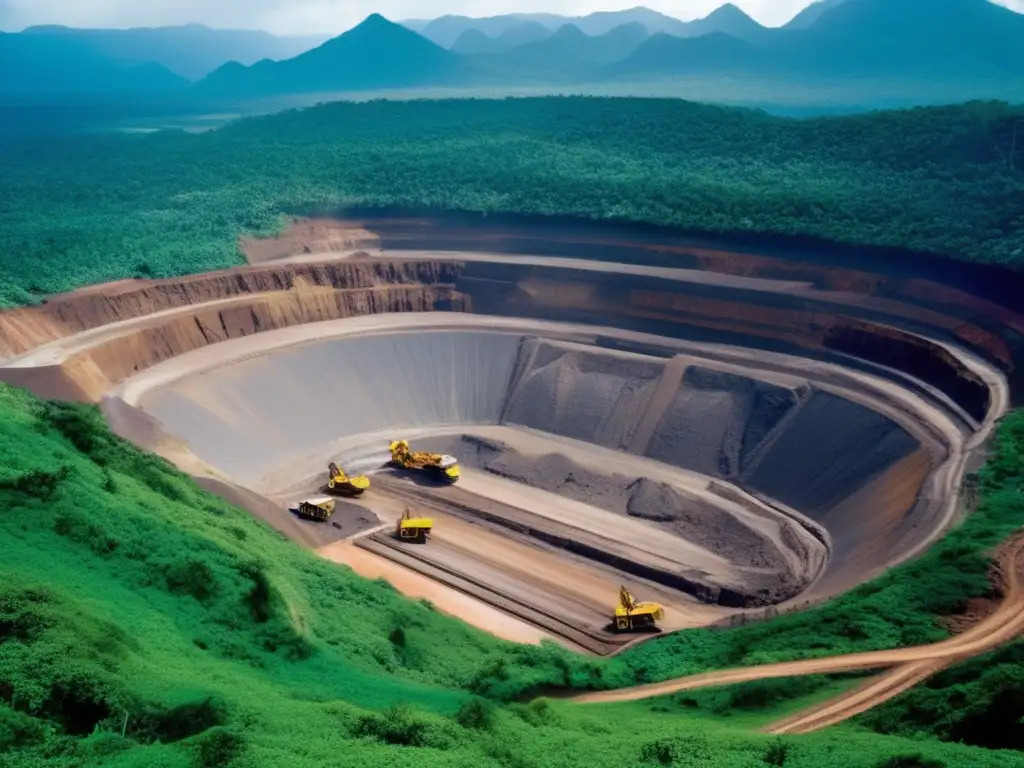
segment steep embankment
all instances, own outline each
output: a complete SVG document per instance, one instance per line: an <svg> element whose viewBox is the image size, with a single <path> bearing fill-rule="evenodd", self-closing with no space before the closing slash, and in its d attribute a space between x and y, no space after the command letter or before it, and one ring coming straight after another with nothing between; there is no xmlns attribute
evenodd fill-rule
<svg viewBox="0 0 1024 768"><path fill-rule="evenodd" d="M269 330L364 314L468 308L468 301L453 286L458 264L435 262L361 262L358 255L353 259L246 268L175 280L153 281L125 281L109 287L96 287L53 298L44 305L0 314L0 353L10 356L0 375L7 382L27 387L42 395L75 400L94 400L116 383L159 362L208 345Z"/></svg>

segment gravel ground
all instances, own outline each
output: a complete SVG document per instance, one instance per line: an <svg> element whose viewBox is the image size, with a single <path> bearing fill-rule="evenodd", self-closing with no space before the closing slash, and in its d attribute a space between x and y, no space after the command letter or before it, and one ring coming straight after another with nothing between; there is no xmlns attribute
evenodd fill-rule
<svg viewBox="0 0 1024 768"><path fill-rule="evenodd" d="M523 345L517 378L509 395L502 422L516 424L608 447L623 449L627 447L656 387L664 367L663 361L623 353L591 351L575 345L528 339Z"/></svg>
<svg viewBox="0 0 1024 768"><path fill-rule="evenodd" d="M891 420L867 408L828 393L815 392L756 464L750 468L746 480L750 486L817 519L876 477L919 448L917 441Z"/></svg>
<svg viewBox="0 0 1024 768"><path fill-rule="evenodd" d="M657 427L646 452L649 457L705 474L735 480L748 463L750 457L768 434L798 402L799 391L750 378L691 365L686 370L680 387Z"/></svg>
<svg viewBox="0 0 1024 768"><path fill-rule="evenodd" d="M500 443L468 436L431 443L432 450L443 447L459 456L462 463L482 468L497 475L603 509L647 521L661 529L686 539L742 567L788 571L785 560L773 542L748 527L727 512L672 486L646 478L594 471L555 453L539 456L525 456Z"/></svg>

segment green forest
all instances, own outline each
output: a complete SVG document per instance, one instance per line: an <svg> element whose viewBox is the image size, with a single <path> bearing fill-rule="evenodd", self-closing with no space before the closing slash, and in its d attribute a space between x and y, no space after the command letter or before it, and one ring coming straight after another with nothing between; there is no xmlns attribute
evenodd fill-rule
<svg viewBox="0 0 1024 768"><path fill-rule="evenodd" d="M987 663L979 680L976 661L947 673L925 691L914 691L852 724L805 737L773 738L752 729L853 683L847 679L786 680L639 703L588 707L532 695L535 690L607 688L729 665L915 642L943 637L938 615L987 590L985 551L1023 521L1024 414L1009 415L1000 428L992 459L982 474L979 511L927 556L822 608L732 630L684 632L648 643L610 660L585 659L553 645L517 646L492 637L399 595L386 583L366 581L299 548L262 523L204 491L170 465L111 435L97 408L41 400L5 385L0 388L0 443L6 463L0 470L0 681L0 765L5 766L441 766L733 766L999 768L1024 767L1024 753L980 749L965 744L1021 748L1021 742L990 744L976 722L1004 714L1024 675L1022 646L1012 646ZM964 684L978 687L970 711L960 707Z"/></svg>
<svg viewBox="0 0 1024 768"><path fill-rule="evenodd" d="M87 284L133 276L170 276L239 264L238 235L274 232L286 214L332 211L344 206L389 206L583 217L644 222L710 233L764 233L809 236L839 243L892 246L1017 267L1024 263L1024 136L1014 142L1015 126L1024 125L1024 108L985 103L801 120L673 100L566 98L340 103L245 120L202 135L168 130L146 135L99 133L50 139L8 138L0 144L0 302L7 306L39 301L47 294Z"/></svg>

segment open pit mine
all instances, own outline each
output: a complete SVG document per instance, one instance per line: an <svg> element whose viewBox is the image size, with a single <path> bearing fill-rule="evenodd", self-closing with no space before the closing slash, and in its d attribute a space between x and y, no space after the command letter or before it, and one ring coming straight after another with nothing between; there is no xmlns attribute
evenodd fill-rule
<svg viewBox="0 0 1024 768"><path fill-rule="evenodd" d="M836 595L921 552L970 508L970 479L996 422L1023 388L1024 319L1014 311L1013 279L910 255L726 247L660 231L576 223L352 216L298 222L278 240L240 242L249 265L206 275L112 283L53 297L43 305L0 313L0 379L45 396L99 403L116 432L175 463L205 486L253 512L296 542L503 637L532 643L549 637L577 649L607 655L657 634L616 632L618 595L656 604L657 631L736 623ZM438 477L392 467L391 442L436 455Z"/></svg>

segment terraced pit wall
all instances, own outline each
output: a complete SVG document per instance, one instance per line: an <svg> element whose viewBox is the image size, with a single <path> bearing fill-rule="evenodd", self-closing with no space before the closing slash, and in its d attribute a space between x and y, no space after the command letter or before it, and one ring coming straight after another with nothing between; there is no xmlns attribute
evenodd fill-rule
<svg viewBox="0 0 1024 768"><path fill-rule="evenodd" d="M972 348L1001 367L1009 376L1014 402L1024 402L1024 378L1019 361L1024 360L1024 314L1019 296L1024 295L1024 274L996 267L983 266L912 252L815 244L796 238L749 236L712 240L656 227L533 217L464 214L349 212L340 213L349 223L374 230L386 251L422 250L479 251L574 258L695 270L712 274L808 283L827 303L828 294L860 300L863 309L838 312L871 321L897 324L915 332L929 332ZM756 301L753 319L756 325L772 307L818 311L793 297L780 303ZM695 303L693 312L710 320L716 315L714 305ZM663 297L661 306L674 306ZM786 316L775 316L785 324Z"/></svg>
<svg viewBox="0 0 1024 768"><path fill-rule="evenodd" d="M482 261L456 254L370 256L266 264L179 279L124 282L51 298L45 305L0 314L0 352L17 358L0 369L0 377L46 396L93 401L134 373L210 344L297 325L367 314L441 310L566 321L787 352L869 370L941 399L967 432L988 410L988 389L973 370L943 348L944 339L967 346L1019 378L1020 317L985 300L966 300L947 286L929 295L926 281L786 263L768 258L681 246L596 242L581 228L577 238L553 238L542 247L589 257L632 254L631 263L655 255L712 273L756 278L741 284L535 263ZM323 413L344 414L350 423L329 425L333 436L401 423L517 424L644 456L746 487L798 509L828 528L847 568L868 566L893 532L915 524L910 511L936 458L892 422L868 409L797 381L751 376L676 359L664 349L638 350L627 369L607 367L607 356L509 336L506 353L501 342L461 341L439 354L436 338L418 352L407 342L383 355L380 340L347 340L349 351L322 356L332 363L319 371L316 356L294 349L293 365L269 365L236 381L218 379L223 392L170 390L164 405L196 443L234 463L223 468L243 481L273 471L278 461L246 451L260 442L239 438L247 429L257 429L303 443L324 426ZM448 358L447 376L469 371L483 382L479 396L437 396L437 384L421 377ZM243 378L282 391L306 392L306 417L290 414L281 398L243 409L259 399ZM500 250L524 244L518 232L497 239L474 232L460 242ZM865 508L896 521L867 531L856 514ZM797 277L815 277L804 286L778 288L755 280ZM558 398L586 404L583 413L567 419ZM406 370L374 370L377 359L405 360ZM387 403L383 422L361 402ZM414 236L399 243L423 247L438 239ZM918 292L928 298L909 303L892 298ZM344 387L337 379L339 359L347 370ZM596 338L597 346L615 347L615 341ZM507 363L493 364L496 351Z"/></svg>
<svg viewBox="0 0 1024 768"><path fill-rule="evenodd" d="M61 356L60 341L83 332L95 331L95 337L81 351L70 345L67 356L51 365L0 368L0 380L35 391L40 396L93 402L115 384L158 363L217 342L282 328L360 315L412 311L469 311L469 299L455 289L454 282L460 269L459 264L436 262L365 262L353 261L251 267L167 280L133 280L55 296L44 305L0 313L0 356L16 357L48 345L56 347L54 355ZM126 333L118 333L117 324L144 317L150 320Z"/></svg>
<svg viewBox="0 0 1024 768"><path fill-rule="evenodd" d="M355 260L265 264L188 277L162 280L129 280L52 297L44 305L0 313L0 357L15 357L78 333L145 316L151 320L129 335L100 338L47 366L0 368L0 379L50 397L90 401L129 375L181 353L223 340L294 325L363 314L441 309L612 325L664 335L735 343L870 366L892 365L948 395L970 418L979 419L986 409L987 390L973 373L919 333L965 345L1006 370L1018 399L1024 399L1024 378L1018 361L1024 359L1024 316L1010 308L913 275L892 276L821 263L714 248L662 235L637 239L637 231L592 226L495 228L489 225L453 229L443 220L374 219L346 224L347 230L376 233L386 252L408 248L453 248L565 255L637 263L667 264L722 275L808 281L813 291L781 293L644 277L525 265L460 261L456 253L422 260ZM328 246L352 242L329 238ZM1006 284L1019 279L1007 273Z"/></svg>

